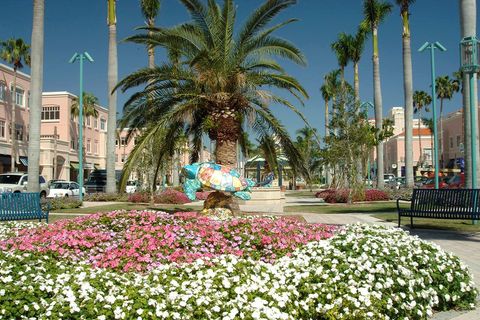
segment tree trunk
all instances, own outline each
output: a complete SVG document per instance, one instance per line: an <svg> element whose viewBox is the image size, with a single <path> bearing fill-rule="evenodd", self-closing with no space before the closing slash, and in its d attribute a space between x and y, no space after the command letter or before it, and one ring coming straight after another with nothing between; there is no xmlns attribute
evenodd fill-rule
<svg viewBox="0 0 480 320"><path fill-rule="evenodd" d="M31 50L31 97L29 121L29 127L28 162L28 185L27 187L29 192L40 192L39 177L40 173L39 166L40 144L41 111L42 105L43 71L44 49L44 0L34 0L33 5L32 45Z"/></svg>
<svg viewBox="0 0 480 320"><path fill-rule="evenodd" d="M405 167L406 187L414 187L413 158L413 89L411 51L410 34L408 16L408 10L402 11L403 25L403 34L402 38L403 50L403 64L404 86L405 116L404 120L405 122Z"/></svg>
<svg viewBox="0 0 480 320"><path fill-rule="evenodd" d="M328 137L329 135L329 131L328 127L329 121L329 109L328 100L325 100L325 116L324 114L325 120L325 137ZM326 166L325 167L325 179L326 179L325 183L328 187L331 180L331 171L328 165Z"/></svg>
<svg viewBox="0 0 480 320"><path fill-rule="evenodd" d="M149 64L148 62L149 68L154 68L155 66L155 50L153 45L149 45L148 48L148 58ZM154 19L149 19L148 24L149 27L154 27L155 25ZM149 35L151 35L154 33L151 31L149 31Z"/></svg>
<svg viewBox="0 0 480 320"><path fill-rule="evenodd" d="M214 129L214 133L216 140L216 147L215 154L217 163L228 166L235 169L237 162L237 150L236 145L240 131L240 124L238 119L234 116L229 116L225 117L226 114L234 111L229 111L227 109L222 113L214 120L219 125Z"/></svg>
<svg viewBox="0 0 480 320"><path fill-rule="evenodd" d="M471 169L472 157L472 152L476 152L477 160L479 159L478 148L478 129L476 138L477 140L477 150L471 151L471 127L470 125L472 116L475 123L478 123L478 117L477 108L474 108L474 114L470 114L470 90L469 75L464 74L463 79L463 102L464 124L464 146L465 170L465 183L467 188L472 188L472 173ZM462 38L476 35L476 0L459 0L460 12L461 36ZM476 74L474 74L474 87L472 91L476 93L473 97L475 106L477 106L477 83ZM477 185L479 185L480 171L480 166L477 166Z"/></svg>
<svg viewBox="0 0 480 320"><path fill-rule="evenodd" d="M354 65L354 85L355 101L356 103L360 103L359 82L359 75L358 62L355 62Z"/></svg>
<svg viewBox="0 0 480 320"><path fill-rule="evenodd" d="M107 161L106 165L107 173L107 180L106 191L109 193L116 193L115 154L116 119L117 105L117 96L116 92L112 92L118 80L117 50L116 31L115 0L108 0L108 20L109 36L108 59L108 103L109 107L108 112L107 137Z"/></svg>
<svg viewBox="0 0 480 320"><path fill-rule="evenodd" d="M421 109L419 109L418 127L419 146L420 152L419 154L418 167L420 167L422 163L423 165L423 160L422 145L421 134L420 129L421 131Z"/></svg>
<svg viewBox="0 0 480 320"><path fill-rule="evenodd" d="M378 52L378 46L377 29L376 26L373 30L373 37L372 35L374 51L373 56L373 67L374 89L375 120L376 128L382 131L382 125L383 117L381 88L380 75L380 68ZM383 141L379 141L376 147L377 157L377 188L383 189L384 185L384 158Z"/></svg>
<svg viewBox="0 0 480 320"><path fill-rule="evenodd" d="M229 140L223 140L217 139L216 152L216 162L222 165L225 165L231 167L235 167L236 165L236 145L235 141Z"/></svg>
<svg viewBox="0 0 480 320"><path fill-rule="evenodd" d="M16 91L17 73L17 69L18 68L14 67L14 73L13 90L14 91L10 90L11 94L11 103L12 107L11 114L11 138L12 142L11 151L11 172L15 172L16 165L17 159L17 147L16 124Z"/></svg>

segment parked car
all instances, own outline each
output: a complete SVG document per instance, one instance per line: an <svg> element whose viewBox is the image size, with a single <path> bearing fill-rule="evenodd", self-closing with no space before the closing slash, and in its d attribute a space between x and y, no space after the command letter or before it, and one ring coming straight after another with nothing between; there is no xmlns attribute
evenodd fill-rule
<svg viewBox="0 0 480 320"><path fill-rule="evenodd" d="M430 178L422 176L416 176L414 179L414 185L416 188L420 188L430 180Z"/></svg>
<svg viewBox="0 0 480 320"><path fill-rule="evenodd" d="M464 173L460 173L460 174L452 176L448 181L448 187L454 189L464 188L465 186L465 177Z"/></svg>
<svg viewBox="0 0 480 320"><path fill-rule="evenodd" d="M0 174L0 193L5 192L27 192L28 174L23 172L17 172L13 173L8 173ZM40 197L44 198L48 195L49 191L46 181L43 176L39 176L40 190Z"/></svg>
<svg viewBox="0 0 480 320"><path fill-rule="evenodd" d="M106 192L106 188L107 176L106 170L102 169L100 170L95 170L91 172L88 178L88 179L84 185L87 193L99 193ZM121 176L121 170L115 170L117 186Z"/></svg>
<svg viewBox="0 0 480 320"><path fill-rule="evenodd" d="M439 177L439 189L445 189L449 187L448 181L450 177ZM433 178L428 179L426 182L421 188L428 189L434 189L435 187L435 179Z"/></svg>
<svg viewBox="0 0 480 320"><path fill-rule="evenodd" d="M134 193L138 191L140 191L140 185L139 181L127 181L126 186L126 193Z"/></svg>
<svg viewBox="0 0 480 320"><path fill-rule="evenodd" d="M70 181L58 181L51 184L50 189L48 196L49 198L66 197L78 197L79 195L80 187L76 182ZM83 195L85 195L85 188L83 188L82 196Z"/></svg>

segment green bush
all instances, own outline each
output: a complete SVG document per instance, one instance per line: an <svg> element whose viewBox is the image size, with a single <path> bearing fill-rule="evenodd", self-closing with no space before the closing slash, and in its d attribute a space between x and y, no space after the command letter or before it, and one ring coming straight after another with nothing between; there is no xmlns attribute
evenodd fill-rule
<svg viewBox="0 0 480 320"><path fill-rule="evenodd" d="M92 193L94 194L89 194L84 197L84 201L103 202L117 201L118 202L127 202L128 200L128 194L124 193Z"/></svg>
<svg viewBox="0 0 480 320"><path fill-rule="evenodd" d="M63 197L59 198L54 198L51 200L47 200L50 204L50 210L69 209L75 208L79 208L81 206L82 202L78 199L73 198L69 197Z"/></svg>

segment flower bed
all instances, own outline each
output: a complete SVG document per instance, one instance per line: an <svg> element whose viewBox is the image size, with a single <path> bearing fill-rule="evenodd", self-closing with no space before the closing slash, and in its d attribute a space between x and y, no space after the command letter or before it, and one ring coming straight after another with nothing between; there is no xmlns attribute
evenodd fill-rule
<svg viewBox="0 0 480 320"><path fill-rule="evenodd" d="M188 198L183 192L170 188L163 191L156 195L154 195L153 199L154 203L161 204L183 204L191 202ZM146 203L150 202L151 198L151 194L146 192L139 192L128 195L128 202L139 203Z"/></svg>
<svg viewBox="0 0 480 320"><path fill-rule="evenodd" d="M147 212L112 212L57 223L32 229L19 229L31 224L0 224L0 318L20 318L179 319L365 319L422 319L432 315L432 309L471 308L477 294L468 271L458 258L444 252L439 247L397 229L359 225L352 225L340 230L332 237L333 228L320 225L304 225L292 220L264 218L247 218L218 221L188 213L174 217ZM98 265L108 250L126 248L127 262L134 261L134 267L125 272L124 267ZM157 260L156 241L164 241L163 248L170 247L172 255L180 248L186 249L172 261L164 255ZM189 263L190 252L202 252L202 258ZM134 272L137 265L142 272Z"/></svg>
<svg viewBox="0 0 480 320"><path fill-rule="evenodd" d="M327 189L316 193L315 197L324 199L325 202L330 203L347 203L350 190L346 189ZM353 200L354 202L361 201L382 201L390 199L389 194L382 190L376 189L365 189L363 196L354 195Z"/></svg>

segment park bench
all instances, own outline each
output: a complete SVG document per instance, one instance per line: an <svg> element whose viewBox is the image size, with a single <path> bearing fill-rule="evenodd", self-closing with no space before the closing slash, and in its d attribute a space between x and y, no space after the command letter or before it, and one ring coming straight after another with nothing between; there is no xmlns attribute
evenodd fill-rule
<svg viewBox="0 0 480 320"><path fill-rule="evenodd" d="M478 220L480 217L480 212L479 208L480 202L480 189L414 189L411 199L397 199L398 221L398 225L400 228L401 221L401 217L410 217L410 224L413 229L413 218L451 219L464 220ZM399 202L402 200L411 201L410 208L401 208Z"/></svg>
<svg viewBox="0 0 480 320"><path fill-rule="evenodd" d="M48 219L50 206L48 203L45 211L42 207L40 193L0 193L0 221L23 220L30 220L37 219L40 221L44 218L48 224Z"/></svg>

